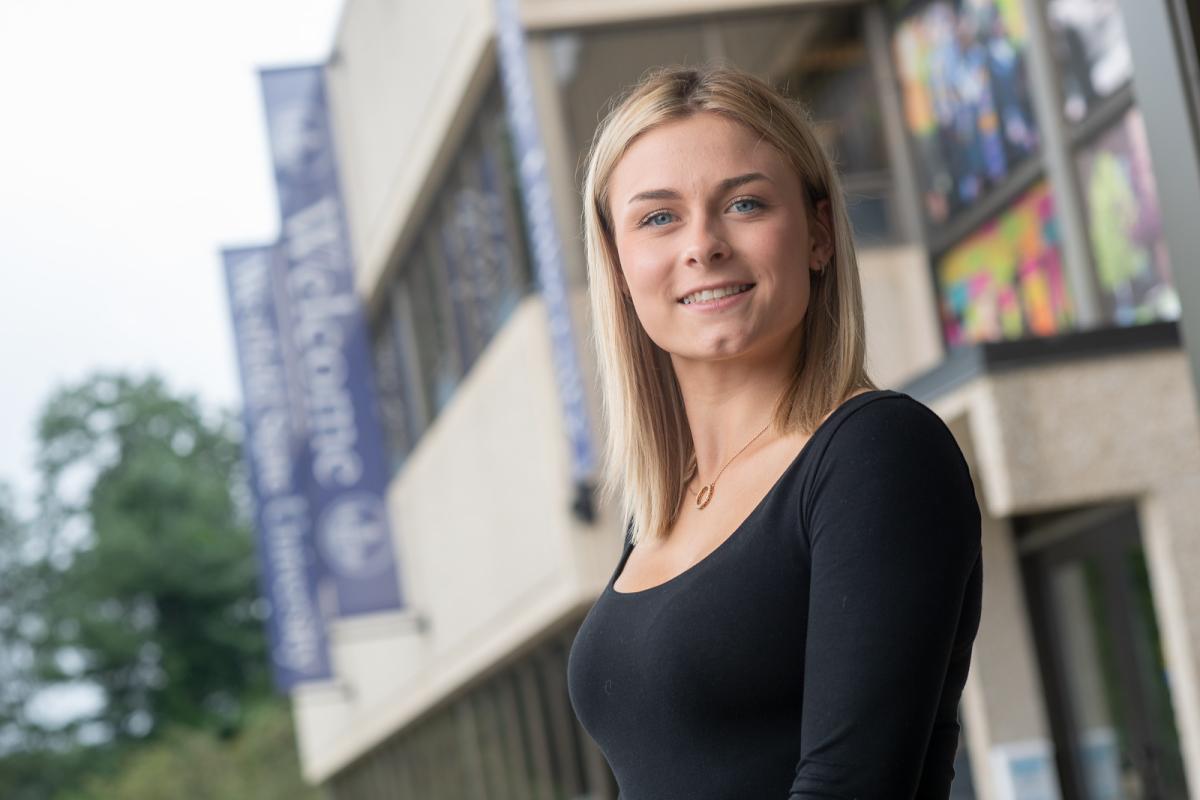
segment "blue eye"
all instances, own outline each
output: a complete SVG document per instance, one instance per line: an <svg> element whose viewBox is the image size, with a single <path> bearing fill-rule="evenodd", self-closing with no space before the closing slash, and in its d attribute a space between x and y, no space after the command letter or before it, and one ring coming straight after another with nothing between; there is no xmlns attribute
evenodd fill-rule
<svg viewBox="0 0 1200 800"><path fill-rule="evenodd" d="M660 211L652 214L643 219L640 224L660 227L670 222L672 216L670 212Z"/></svg>
<svg viewBox="0 0 1200 800"><path fill-rule="evenodd" d="M762 205L758 200L751 198L741 198L733 202L730 207L735 210L744 213L756 210Z"/></svg>

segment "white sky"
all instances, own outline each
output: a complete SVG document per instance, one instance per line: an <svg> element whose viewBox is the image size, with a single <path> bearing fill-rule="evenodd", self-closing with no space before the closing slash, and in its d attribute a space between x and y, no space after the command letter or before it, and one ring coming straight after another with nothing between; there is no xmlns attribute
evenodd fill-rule
<svg viewBox="0 0 1200 800"><path fill-rule="evenodd" d="M278 227L256 68L326 60L343 0L0 0L0 481L12 483L26 502L34 487L33 458L36 414L53 389L101 369L162 373L175 390L198 394L207 407L234 407L240 399L218 247L272 240Z"/></svg>

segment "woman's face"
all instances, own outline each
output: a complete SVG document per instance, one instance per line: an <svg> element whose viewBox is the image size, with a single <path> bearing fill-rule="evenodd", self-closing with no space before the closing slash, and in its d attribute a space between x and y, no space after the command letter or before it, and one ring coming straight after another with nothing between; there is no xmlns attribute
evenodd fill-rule
<svg viewBox="0 0 1200 800"><path fill-rule="evenodd" d="M750 356L787 357L789 344L799 345L799 329L808 306L810 271L824 266L832 252L827 200L818 204L816 221L809 220L801 180L782 154L747 128L716 113L704 112L654 128L637 139L617 164L609 183L610 212L621 270L638 317L652 341L676 358L711 361Z"/></svg>

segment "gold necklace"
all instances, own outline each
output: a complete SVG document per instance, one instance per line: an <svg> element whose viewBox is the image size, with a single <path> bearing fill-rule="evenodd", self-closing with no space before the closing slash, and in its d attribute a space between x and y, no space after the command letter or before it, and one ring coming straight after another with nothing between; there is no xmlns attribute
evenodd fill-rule
<svg viewBox="0 0 1200 800"><path fill-rule="evenodd" d="M690 493L696 497L696 504L698 509L702 510L709 504L713 496L715 489L715 484L727 466L743 452L770 427L771 423L769 423L760 431L736 453L721 468L712 482L706 485L702 486L698 493L691 490L690 487L686 487Z"/></svg>

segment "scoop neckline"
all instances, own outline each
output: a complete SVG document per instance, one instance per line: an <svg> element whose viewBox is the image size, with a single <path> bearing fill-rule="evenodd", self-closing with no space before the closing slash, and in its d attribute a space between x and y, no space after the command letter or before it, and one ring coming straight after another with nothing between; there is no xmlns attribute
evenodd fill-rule
<svg viewBox="0 0 1200 800"><path fill-rule="evenodd" d="M750 512L721 543L704 557L672 577L658 584L639 590L626 592L615 589L615 582L622 572L630 554L635 547L626 542L619 562L605 589L605 593L619 597L627 597L631 598L648 595L673 586L695 573L701 566L710 561L729 545L749 524L760 512L801 461L819 432L834 421L841 413L856 401L864 401L873 395L902 394L895 390L885 389L875 389L853 396L834 409L824 421L818 425L793 459Z"/></svg>

